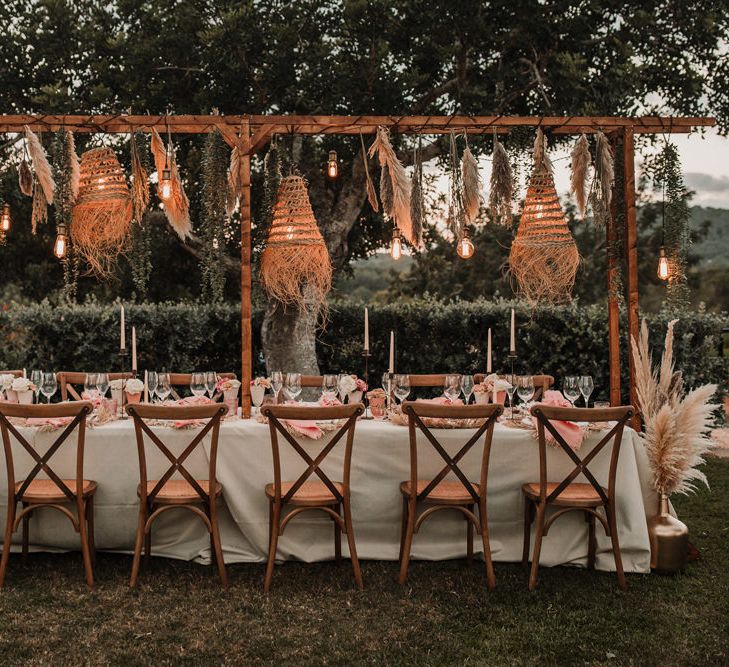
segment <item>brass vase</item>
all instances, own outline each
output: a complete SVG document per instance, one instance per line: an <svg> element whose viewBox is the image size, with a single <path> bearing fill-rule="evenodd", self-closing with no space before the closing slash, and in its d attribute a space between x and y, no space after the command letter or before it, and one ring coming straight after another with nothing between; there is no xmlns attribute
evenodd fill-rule
<svg viewBox="0 0 729 667"><path fill-rule="evenodd" d="M648 520L648 529L651 551L651 569L661 573L674 573L682 570L686 563L688 552L688 528L685 524L669 513L668 496L661 493L659 500L658 514Z"/></svg>

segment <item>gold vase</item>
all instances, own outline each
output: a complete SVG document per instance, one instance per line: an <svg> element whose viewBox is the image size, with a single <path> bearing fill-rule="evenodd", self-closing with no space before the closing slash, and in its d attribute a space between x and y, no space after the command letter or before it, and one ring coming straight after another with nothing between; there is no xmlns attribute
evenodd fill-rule
<svg viewBox="0 0 729 667"><path fill-rule="evenodd" d="M688 553L688 529L685 524L669 513L668 502L668 495L661 494L659 500L658 514L648 520L648 529L651 551L651 569L661 573L674 573L680 571L685 566Z"/></svg>

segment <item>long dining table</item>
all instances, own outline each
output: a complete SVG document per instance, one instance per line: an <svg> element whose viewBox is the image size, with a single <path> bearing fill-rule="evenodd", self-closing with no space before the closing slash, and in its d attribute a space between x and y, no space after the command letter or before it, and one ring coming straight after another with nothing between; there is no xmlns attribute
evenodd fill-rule
<svg viewBox="0 0 729 667"><path fill-rule="evenodd" d="M409 478L409 437L407 427L385 421L360 420L356 427L351 470L352 513L358 554L361 559L398 560L402 504L400 482ZM269 523L265 485L273 479L269 426L254 419L229 418L221 425L218 450L217 475L223 489L221 524L222 546L226 563L266 561ZM84 477L99 483L95 499L96 549L127 553L132 552L138 513L137 486L139 482L138 452L131 418L87 428ZM488 480L488 519L494 561L520 561L522 552L524 509L521 484L538 481L538 444L533 431L497 424L494 431ZM624 567L627 572L650 573L650 549L645 517L658 503L650 484L650 472L642 444L634 431L625 428L617 471L617 520ZM181 509L163 514L153 526L152 554L209 564L211 556L209 537L203 524L192 512ZM321 512L308 512L290 522L278 544L278 558L310 562L333 559L333 523ZM422 526L413 543L413 559L440 560L466 556L466 523L458 512L441 512ZM541 556L542 565L587 565L588 526L581 513L569 513L554 524L545 538ZM78 549L78 537L67 518L50 508L36 512L30 524L31 550ZM180 454L194 436L194 430L154 425L153 429L175 454ZM71 437L50 460L53 469L67 479L75 476L75 438ZM445 463L423 437L419 441L419 478L435 475ZM433 431L448 453L454 455L473 433L473 429L438 429ZM549 475L559 482L575 466L562 450L548 448ZM210 436L190 457L185 467L200 479L207 479ZM281 443L283 479L295 479L302 470L302 460L286 442ZM17 430L42 453L47 450L59 433L22 426ZM603 570L615 570L609 541L598 524L596 568ZM478 481L483 438L458 464L471 479ZM345 443L339 442L321 467L333 479L341 478ZM167 469L167 460L151 443L145 448L150 480ZM607 485L609 446L597 455L589 467L601 484ZM32 468L32 460L17 442L13 443L17 479ZM5 525L7 480L3 464L0 476L0 519ZM317 453L332 435L326 433L321 440L297 438L304 448ZM583 456L599 441L604 432L589 432L580 451ZM475 553L479 552L480 540L475 540ZM343 555L349 553L343 539Z"/></svg>

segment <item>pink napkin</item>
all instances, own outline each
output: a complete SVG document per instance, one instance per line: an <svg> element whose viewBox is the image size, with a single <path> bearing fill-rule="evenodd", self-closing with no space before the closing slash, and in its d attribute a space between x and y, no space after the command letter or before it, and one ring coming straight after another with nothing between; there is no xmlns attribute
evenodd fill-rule
<svg viewBox="0 0 729 667"><path fill-rule="evenodd" d="M164 405L181 406L210 405L212 402L210 398L203 396L191 396L173 401L165 401ZM174 428L185 428L191 426L203 425L207 421L203 419L188 419L186 420L178 420L174 422Z"/></svg>
<svg viewBox="0 0 729 667"><path fill-rule="evenodd" d="M550 420L552 425L570 447L575 451L579 450L584 439L586 430L574 422L566 421ZM538 405L543 405L557 407L572 407L571 403L563 396L561 392L554 390L549 390L544 393L543 398ZM555 442L554 438L549 431L545 429L545 435L548 442ZM537 417L532 417L535 428L537 427Z"/></svg>
<svg viewBox="0 0 729 667"><path fill-rule="evenodd" d="M71 417L47 418L29 418L25 421L27 426L41 427L42 426L50 426L54 428L61 428L68 425L74 419Z"/></svg>
<svg viewBox="0 0 729 667"><path fill-rule="evenodd" d="M423 403L427 403L441 405L463 405L463 401L461 399L457 399L453 401L444 396L440 396L435 398L429 399L419 399L415 402Z"/></svg>
<svg viewBox="0 0 729 667"><path fill-rule="evenodd" d="M306 420L297 420L287 419L289 420L281 420L297 434L311 439L318 440L323 436L323 431L314 421Z"/></svg>

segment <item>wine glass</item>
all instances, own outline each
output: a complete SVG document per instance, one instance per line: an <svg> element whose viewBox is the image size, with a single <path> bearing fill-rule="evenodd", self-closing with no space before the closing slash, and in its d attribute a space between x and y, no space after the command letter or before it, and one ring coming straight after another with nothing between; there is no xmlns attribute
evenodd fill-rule
<svg viewBox="0 0 729 667"><path fill-rule="evenodd" d="M147 375L147 380L149 396L150 401L154 402L155 393L157 389L159 380L157 371L149 371Z"/></svg>
<svg viewBox="0 0 729 667"><path fill-rule="evenodd" d="M517 388L517 393L520 400L524 403L528 403L533 398L535 390L533 376L529 375L527 376L523 376L519 378Z"/></svg>
<svg viewBox="0 0 729 667"><path fill-rule="evenodd" d="M461 376L454 374L445 375L444 386L444 396L452 403L457 399L460 394L461 388L460 389Z"/></svg>
<svg viewBox="0 0 729 667"><path fill-rule="evenodd" d="M171 393L171 382L170 373L157 373L157 380L156 393L163 403L168 397Z"/></svg>
<svg viewBox="0 0 729 667"><path fill-rule="evenodd" d="M301 373L287 373L285 383L283 389L284 393L288 400L294 401L302 391L301 380Z"/></svg>
<svg viewBox="0 0 729 667"><path fill-rule="evenodd" d="M30 379L32 383L36 388L34 391L35 401L37 404L42 380L43 371L39 370L32 370L31 372Z"/></svg>
<svg viewBox="0 0 729 667"><path fill-rule="evenodd" d="M345 378L349 378L351 375L344 373L340 373L338 376L337 383L338 393L341 401L343 404L347 395L345 390L342 386L342 382Z"/></svg>
<svg viewBox="0 0 729 667"><path fill-rule="evenodd" d="M401 403L407 398L410 393L410 384L409 375L405 374L394 375L393 384L395 396L399 399Z"/></svg>
<svg viewBox="0 0 729 667"><path fill-rule="evenodd" d="M104 398L109 387L109 378L107 373L96 373L96 388L99 394L99 397L103 399Z"/></svg>
<svg viewBox="0 0 729 667"><path fill-rule="evenodd" d="M585 403L585 408L589 408L589 398L592 393L594 389L594 384L592 376L580 376L578 383L578 387L581 394L584 399Z"/></svg>
<svg viewBox="0 0 729 667"><path fill-rule="evenodd" d="M199 372L195 372L191 374L190 387L192 394L196 397L200 397L205 395L206 391L206 378L205 373Z"/></svg>
<svg viewBox="0 0 729 667"><path fill-rule="evenodd" d="M460 385L461 390L463 393L466 405L468 405L472 394L474 389L474 379L472 375L469 374L461 376Z"/></svg>
<svg viewBox="0 0 729 667"><path fill-rule="evenodd" d="M43 372L41 381L40 390L42 394L46 397L48 403L50 403L50 399L55 393L57 389L57 382L55 373L51 372Z"/></svg>
<svg viewBox="0 0 729 667"><path fill-rule="evenodd" d="M208 395L212 400L217 384L218 378L216 372L211 371L207 371L205 374L205 385Z"/></svg>
<svg viewBox="0 0 729 667"><path fill-rule="evenodd" d="M510 415L512 421L514 418L514 395L517 389L518 381L518 376L514 374L507 374L505 378L508 384L506 391L509 397L510 411Z"/></svg>
<svg viewBox="0 0 729 667"><path fill-rule="evenodd" d="M573 408L575 401L580 397L579 381L577 376L566 376L563 380L563 395L569 400Z"/></svg>
<svg viewBox="0 0 729 667"><path fill-rule="evenodd" d="M85 375L84 386L84 393L91 401L95 398L98 393L97 382L97 373L88 373Z"/></svg>
<svg viewBox="0 0 729 667"><path fill-rule="evenodd" d="M323 376L322 387L323 398L330 400L336 397L337 394L338 380L337 376L333 374L327 374Z"/></svg>
<svg viewBox="0 0 729 667"><path fill-rule="evenodd" d="M271 371L271 383L274 399L274 401L278 402L278 395L282 388L284 383L283 374L281 371Z"/></svg>

